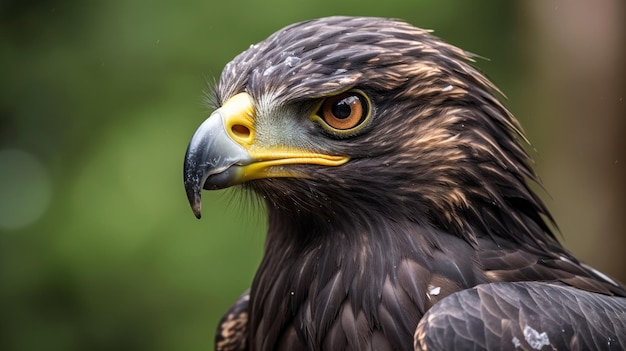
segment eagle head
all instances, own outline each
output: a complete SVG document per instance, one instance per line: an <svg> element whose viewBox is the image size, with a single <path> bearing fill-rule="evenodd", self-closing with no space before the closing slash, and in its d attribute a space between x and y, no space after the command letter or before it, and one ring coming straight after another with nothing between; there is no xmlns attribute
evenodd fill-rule
<svg viewBox="0 0 626 351"><path fill-rule="evenodd" d="M269 212L311 224L337 226L367 221L372 217L401 218L450 232L472 242L478 232L493 236L505 236L512 232L530 235L540 226L540 232L550 232L542 218L548 211L527 185L527 179L535 179L528 156L518 141L525 140L518 123L496 97L497 89L472 64L472 55L440 40L427 31L400 21L376 18L332 17L290 25L246 50L225 66L215 92L219 107L198 129L189 143L184 163L184 180L188 198L196 216L200 217L201 189L218 189L241 184L259 194L266 201Z"/></svg>

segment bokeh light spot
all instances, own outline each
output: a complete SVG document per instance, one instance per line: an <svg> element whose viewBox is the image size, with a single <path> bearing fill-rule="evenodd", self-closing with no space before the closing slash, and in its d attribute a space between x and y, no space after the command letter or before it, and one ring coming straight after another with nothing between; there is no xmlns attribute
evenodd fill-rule
<svg viewBox="0 0 626 351"><path fill-rule="evenodd" d="M10 149L0 150L0 230L18 230L35 222L44 214L50 203L52 192L52 184L50 176L43 163L29 153L20 150Z"/></svg>

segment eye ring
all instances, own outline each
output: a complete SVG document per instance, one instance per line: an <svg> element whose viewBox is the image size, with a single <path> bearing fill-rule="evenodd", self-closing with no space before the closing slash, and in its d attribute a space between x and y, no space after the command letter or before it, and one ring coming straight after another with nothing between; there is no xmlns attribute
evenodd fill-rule
<svg viewBox="0 0 626 351"><path fill-rule="evenodd" d="M370 118L371 113L370 102L367 96L361 90L353 89L327 98L322 101L316 114L312 116L312 119L318 121L328 130L334 133L346 135L347 134L352 134L362 128Z"/></svg>

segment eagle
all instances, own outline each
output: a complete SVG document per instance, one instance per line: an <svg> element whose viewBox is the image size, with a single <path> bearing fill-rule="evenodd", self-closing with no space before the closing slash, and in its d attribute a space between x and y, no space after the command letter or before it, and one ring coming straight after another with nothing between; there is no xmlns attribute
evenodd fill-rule
<svg viewBox="0 0 626 351"><path fill-rule="evenodd" d="M263 202L269 219L264 254L251 286L222 318L214 341L218 350L626 350L626 286L576 259L556 238L553 218L533 188L539 181L524 145L529 144L517 120L499 100L500 92L473 64L475 56L401 20L338 16L311 20L287 26L235 57L223 70L214 90L215 111L202 123L189 142L184 161L183 174L187 197L197 218L201 213L201 191L235 187L254 194Z"/></svg>

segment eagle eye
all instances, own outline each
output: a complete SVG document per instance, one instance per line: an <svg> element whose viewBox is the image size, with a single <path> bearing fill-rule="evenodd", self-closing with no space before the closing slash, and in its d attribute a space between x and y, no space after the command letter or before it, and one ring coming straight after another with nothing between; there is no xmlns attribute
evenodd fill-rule
<svg viewBox="0 0 626 351"><path fill-rule="evenodd" d="M352 90L333 96L327 98L322 101L318 111L312 118L322 124L325 128L334 133L343 134L350 134L359 130L370 117L370 102L366 95L360 90Z"/></svg>

